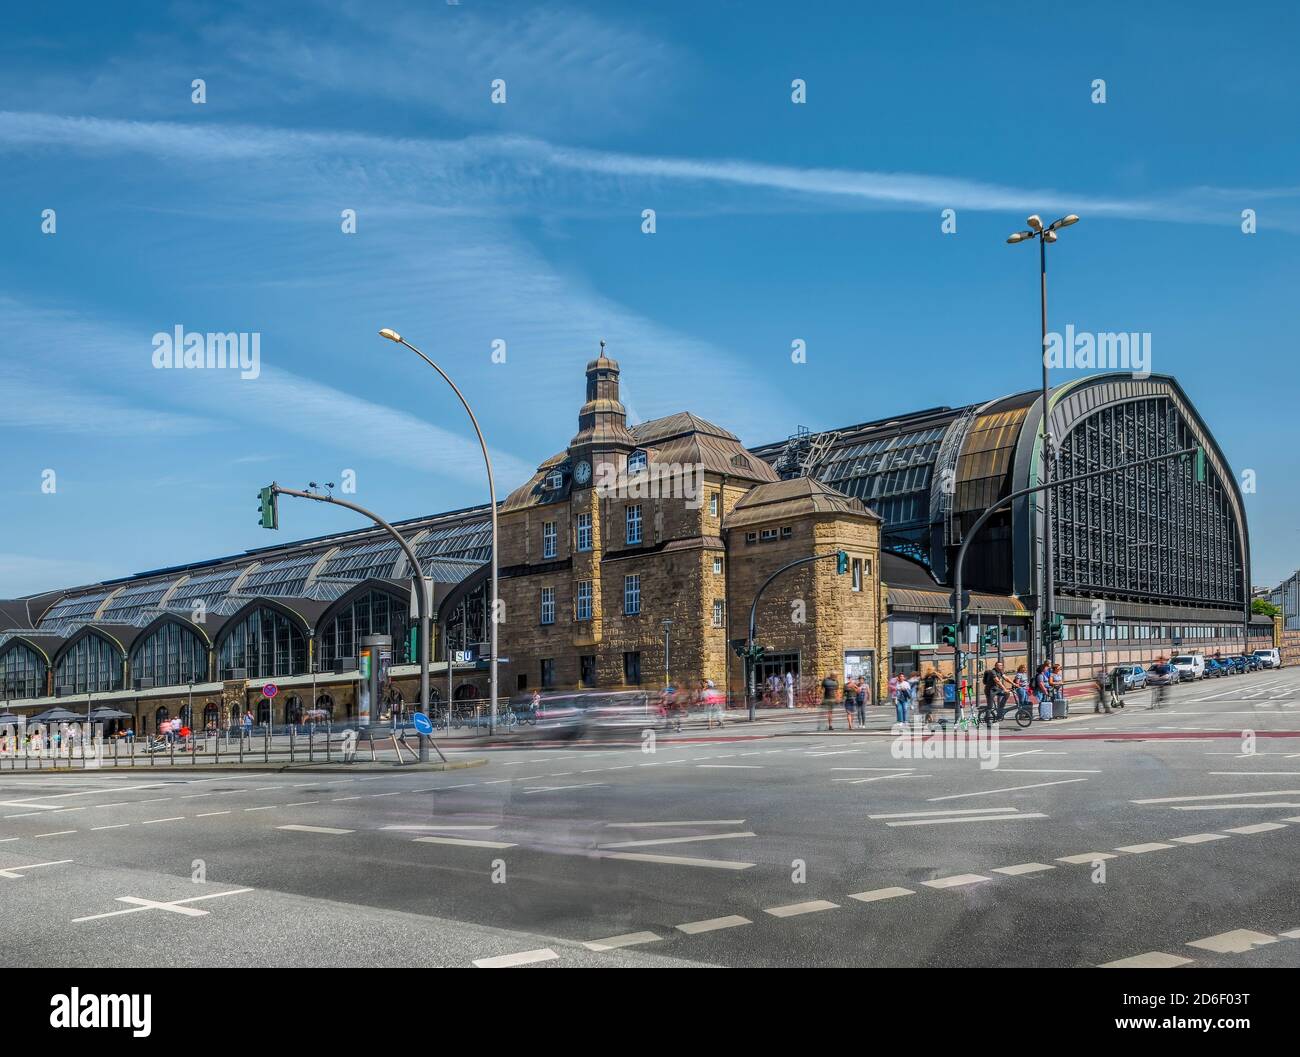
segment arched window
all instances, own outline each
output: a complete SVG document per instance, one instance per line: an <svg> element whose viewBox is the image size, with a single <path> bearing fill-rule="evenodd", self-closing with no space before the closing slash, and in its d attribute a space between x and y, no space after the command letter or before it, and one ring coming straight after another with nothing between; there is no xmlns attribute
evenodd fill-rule
<svg viewBox="0 0 1300 1057"><path fill-rule="evenodd" d="M329 694L321 694L316 700L312 718L318 721L327 721L333 719L334 707L334 702L332 698Z"/></svg>
<svg viewBox="0 0 1300 1057"><path fill-rule="evenodd" d="M216 730L219 725L219 707L214 703L209 703L204 707L203 714L203 721L205 730Z"/></svg>
<svg viewBox="0 0 1300 1057"><path fill-rule="evenodd" d="M358 596L338 611L318 635L318 653L321 671L331 671L341 659L357 657L361 638L374 633L392 636L395 664L413 663L413 658L408 657L408 642L411 623L408 613L408 603L403 599L380 590L371 590Z"/></svg>
<svg viewBox="0 0 1300 1057"><path fill-rule="evenodd" d="M270 607L260 607L247 615L225 634L219 652L219 672L229 669L245 669L249 679L260 679L306 673L306 641L301 629L283 613Z"/></svg>
<svg viewBox="0 0 1300 1057"><path fill-rule="evenodd" d="M161 624L133 649L131 665L132 681L137 685L144 679L152 680L154 686L183 685L193 682L204 682L207 677L207 647L197 633L176 622L168 621Z"/></svg>
<svg viewBox="0 0 1300 1057"><path fill-rule="evenodd" d="M289 725L297 726L302 724L304 718L302 700L297 694L286 696L284 707L284 722Z"/></svg>
<svg viewBox="0 0 1300 1057"><path fill-rule="evenodd" d="M37 652L23 643L14 641L0 655L0 697L6 700L41 697L45 694L46 672L46 663Z"/></svg>
<svg viewBox="0 0 1300 1057"><path fill-rule="evenodd" d="M56 666L55 687L70 687L70 693L99 693L123 689L123 669L121 652L114 644L97 634L91 633L83 636L61 657Z"/></svg>
<svg viewBox="0 0 1300 1057"><path fill-rule="evenodd" d="M169 709L165 706L161 706L157 708L154 716L155 732L160 728L162 724L170 719L170 714Z"/></svg>

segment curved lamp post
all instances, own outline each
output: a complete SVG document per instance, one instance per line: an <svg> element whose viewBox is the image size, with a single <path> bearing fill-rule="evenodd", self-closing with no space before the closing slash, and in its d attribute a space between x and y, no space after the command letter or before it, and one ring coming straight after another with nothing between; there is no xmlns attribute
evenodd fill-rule
<svg viewBox="0 0 1300 1057"><path fill-rule="evenodd" d="M1026 218L1030 228L1014 233L1005 240L1011 244L1037 239L1040 247L1040 288L1042 347L1042 404L1041 429L1043 458L1041 480L1044 485L1049 484L1052 470L1052 438L1049 428L1049 372L1047 358L1047 329L1046 244L1057 242L1057 230L1077 223L1080 218L1072 213L1045 226L1036 214ZM1055 604L1053 553L1052 494L1050 489L1045 489L1041 495L1043 511L1043 555L1042 616L1044 630L1050 627ZM1054 660L1055 644L1048 635L1044 647L1048 660Z"/></svg>
<svg viewBox="0 0 1300 1057"><path fill-rule="evenodd" d="M499 562L497 505L493 470L487 446L473 411L461 391L437 363L390 328L384 328L379 331L380 336L406 347L437 372L452 389L468 414L480 444L487 472L491 515L491 596L489 608L490 634L490 732L495 734L495 721L498 693L498 644L497 611ZM449 654L448 659L449 673L451 663Z"/></svg>

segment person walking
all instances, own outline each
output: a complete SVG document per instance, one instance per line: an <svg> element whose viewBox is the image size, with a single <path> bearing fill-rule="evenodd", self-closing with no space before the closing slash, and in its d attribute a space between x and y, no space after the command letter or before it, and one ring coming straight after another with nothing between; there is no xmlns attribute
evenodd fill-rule
<svg viewBox="0 0 1300 1057"><path fill-rule="evenodd" d="M251 740L253 723L253 715L251 710L246 710L243 717L241 726L243 737Z"/></svg>
<svg viewBox="0 0 1300 1057"><path fill-rule="evenodd" d="M856 716L860 727L864 727L866 719L866 708L871 702L871 685L865 676L859 676L856 700Z"/></svg>
<svg viewBox="0 0 1300 1057"><path fill-rule="evenodd" d="M853 721L856 708L857 688L857 682L856 677L848 676L845 681L843 688L843 705L845 712L846 723L849 730L853 730Z"/></svg>
<svg viewBox="0 0 1300 1057"><path fill-rule="evenodd" d="M938 675L933 669L928 669L921 683L921 709L927 726L929 726L938 703L940 691L940 681Z"/></svg>
<svg viewBox="0 0 1300 1057"><path fill-rule="evenodd" d="M905 725L908 721L908 685L906 680L900 672L890 680L890 690L896 711L896 722Z"/></svg>
<svg viewBox="0 0 1300 1057"><path fill-rule="evenodd" d="M828 673L821 683L823 691L823 705L826 709L827 716L828 730L833 730L833 715L839 688L839 683L833 673Z"/></svg>
<svg viewBox="0 0 1300 1057"><path fill-rule="evenodd" d="M795 682L793 672L787 669L784 676L784 683L787 709L795 709Z"/></svg>

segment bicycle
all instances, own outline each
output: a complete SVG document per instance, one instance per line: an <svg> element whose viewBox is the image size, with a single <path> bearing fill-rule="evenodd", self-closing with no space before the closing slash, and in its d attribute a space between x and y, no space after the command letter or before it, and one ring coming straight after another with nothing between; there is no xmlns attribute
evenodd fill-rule
<svg viewBox="0 0 1300 1057"><path fill-rule="evenodd" d="M986 703L979 706L977 716L977 727L982 724L987 726L991 730L995 718L999 723L1003 720L1010 709L1009 703L999 706ZM1013 717L1018 727L1022 729L1029 727L1033 721L1033 710L1029 703L1016 701Z"/></svg>

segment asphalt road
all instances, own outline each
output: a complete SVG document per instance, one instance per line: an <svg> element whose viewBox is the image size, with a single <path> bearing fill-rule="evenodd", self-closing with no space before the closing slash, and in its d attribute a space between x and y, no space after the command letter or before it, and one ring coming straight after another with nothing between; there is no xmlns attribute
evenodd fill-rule
<svg viewBox="0 0 1300 1057"><path fill-rule="evenodd" d="M1179 686L1165 709L1149 710L1141 694L1121 713L1004 730L993 759L931 758L942 741L814 731L809 723L742 725L639 744L524 745L455 751L489 756L489 766L460 771L382 774L99 772L75 775L0 774L0 961L9 966L214 965L683 965L1096 966L1110 963L1255 966L1300 964L1300 669Z"/></svg>

